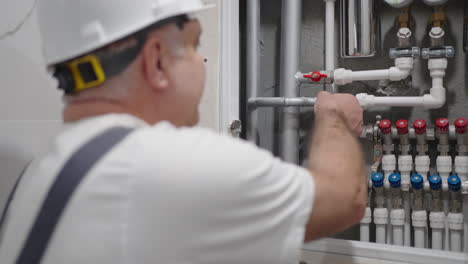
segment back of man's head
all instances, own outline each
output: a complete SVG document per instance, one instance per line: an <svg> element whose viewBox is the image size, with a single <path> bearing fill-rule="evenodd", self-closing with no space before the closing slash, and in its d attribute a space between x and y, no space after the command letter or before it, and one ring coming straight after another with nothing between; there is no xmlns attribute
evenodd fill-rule
<svg viewBox="0 0 468 264"><path fill-rule="evenodd" d="M174 57L183 55L187 44L187 33L184 33L184 25L192 21L190 15L207 7L199 0L142 0L137 4L127 0L84 0L76 1L48 0L39 2L39 17L40 27L43 39L45 60L48 67L54 70L59 86L67 95L67 103L77 98L98 97L105 99L114 99L118 96L127 96L131 86L144 86L140 81L150 81L145 83L151 86L158 85L155 81L155 76L149 76L148 73L158 73L142 66L148 65L149 58L155 60L155 67L162 67L163 56L169 54ZM158 59L153 59L155 54L144 49L152 37L158 39L153 44ZM131 73L131 65L140 75ZM138 57L143 57L140 64L136 63ZM174 80L170 84L177 84ZM159 82L163 84L168 82Z"/></svg>

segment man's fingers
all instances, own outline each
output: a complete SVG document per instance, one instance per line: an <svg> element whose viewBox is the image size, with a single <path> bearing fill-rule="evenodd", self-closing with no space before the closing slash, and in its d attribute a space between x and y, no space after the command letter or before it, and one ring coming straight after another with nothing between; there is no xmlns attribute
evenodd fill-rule
<svg viewBox="0 0 468 264"><path fill-rule="evenodd" d="M317 103L315 107L316 114L326 116L332 112L336 112L343 116L343 121L352 133L358 136L360 136L362 130L363 118L363 110L358 101L356 97L350 94L333 94L326 92L320 92L317 97Z"/></svg>

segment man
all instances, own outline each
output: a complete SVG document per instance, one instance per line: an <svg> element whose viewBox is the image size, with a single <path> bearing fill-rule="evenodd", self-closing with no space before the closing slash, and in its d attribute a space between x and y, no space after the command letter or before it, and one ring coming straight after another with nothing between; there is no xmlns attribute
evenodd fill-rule
<svg viewBox="0 0 468 264"><path fill-rule="evenodd" d="M302 243L332 234L350 227L362 218L367 194L361 151L357 139L362 123L362 111L354 96L320 93L316 107L316 122L308 169L284 163L252 145L202 129L193 127L198 121L198 107L204 84L205 70L202 57L196 52L202 28L192 14L205 8L200 0L141 0L137 3L126 0L46 0L39 2L39 21L44 42L46 65L54 70L61 89L65 91L64 130L57 138L51 152L24 175L10 208L0 249L0 262L4 264L15 263L23 248L51 186L66 163L80 148L98 135L113 127L126 127L134 130L107 153L88 171L68 202L39 263L198 263L251 264L294 263Z"/></svg>

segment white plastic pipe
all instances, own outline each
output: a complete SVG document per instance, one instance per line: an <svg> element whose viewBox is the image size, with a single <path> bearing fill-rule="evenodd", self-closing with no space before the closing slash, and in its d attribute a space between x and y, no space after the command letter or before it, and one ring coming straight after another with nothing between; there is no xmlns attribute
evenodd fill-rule
<svg viewBox="0 0 468 264"><path fill-rule="evenodd" d="M444 242L444 250L448 251L450 248L450 241L449 232L449 228L447 220L447 216L445 219ZM446 194L444 194L443 203L443 207L445 215L446 216L448 215L449 209L449 200Z"/></svg>
<svg viewBox="0 0 468 264"><path fill-rule="evenodd" d="M426 229L424 228L419 228L419 227L414 229L415 243L415 247L418 248L425 248L425 233Z"/></svg>
<svg viewBox="0 0 468 264"><path fill-rule="evenodd" d="M358 71L354 71L343 69L338 69L334 71L333 77L335 85L345 85L357 81L384 80L397 81L402 80L406 78L410 75L413 68L414 60L413 58L398 58L394 61L396 66L388 69L380 70Z"/></svg>
<svg viewBox="0 0 468 264"><path fill-rule="evenodd" d="M468 253L468 195L464 195L463 206L464 225L464 245L463 243L464 250L462 250L466 253Z"/></svg>
<svg viewBox="0 0 468 264"><path fill-rule="evenodd" d="M432 229L432 249L440 250L444 249L444 241L445 225L446 217L444 212L431 212L430 215L430 225Z"/></svg>
<svg viewBox="0 0 468 264"><path fill-rule="evenodd" d="M462 250L462 236L464 220L462 219L464 218L462 213L449 213L447 217L447 220L450 232L450 251L455 252L461 252Z"/></svg>
<svg viewBox="0 0 468 264"><path fill-rule="evenodd" d="M427 179L428 174L430 170L430 157L426 155L424 156L416 156L415 159L415 169L418 174L422 175L424 179Z"/></svg>
<svg viewBox="0 0 468 264"><path fill-rule="evenodd" d="M460 230L451 230L450 233L450 247L451 251L456 252L462 252L462 231Z"/></svg>
<svg viewBox="0 0 468 264"><path fill-rule="evenodd" d="M410 203L410 199L409 195L404 195L403 205L404 207L405 214L404 233L404 246L410 247L411 245L411 221L410 217L411 211Z"/></svg>
<svg viewBox="0 0 468 264"><path fill-rule="evenodd" d="M360 228L360 241L363 242L370 242L370 225L366 223L365 224L361 223Z"/></svg>
<svg viewBox="0 0 468 264"><path fill-rule="evenodd" d="M422 107L426 109L437 109L443 107L446 101L446 90L443 86L443 80L448 63L446 59L429 59L429 67L432 79L432 87L430 90L430 94L418 97L382 97L366 94L360 94L356 95L362 107L366 110L371 110L377 107Z"/></svg>
<svg viewBox="0 0 468 264"><path fill-rule="evenodd" d="M384 171L384 175L385 179L384 184L386 190L390 190L390 185L388 179L391 174L394 173L397 167L397 160L395 155L384 155L382 158L382 170ZM390 222L388 222L387 225L387 230L386 243L388 244L392 244L393 236L392 230L392 226ZM391 192L387 191L386 199L387 201L388 211L390 211L391 202Z"/></svg>
<svg viewBox="0 0 468 264"><path fill-rule="evenodd" d="M404 240L403 236L405 220L405 211L402 209L396 209L391 211L390 218L391 223L393 231L392 238L393 245L403 246L404 244Z"/></svg>
<svg viewBox="0 0 468 264"><path fill-rule="evenodd" d="M443 244L444 230L442 229L432 229L432 249L441 250L443 250Z"/></svg>
<svg viewBox="0 0 468 264"><path fill-rule="evenodd" d="M377 208L375 209L374 210L374 223L376 226L376 242L382 244L386 244L386 237L387 231L386 233L388 221L388 210L385 208Z"/></svg>
<svg viewBox="0 0 468 264"><path fill-rule="evenodd" d="M336 68L335 62L336 58L335 30L335 0L324 0L326 5L326 22L325 29L326 33L325 39L326 37L325 50L325 67L327 71L334 71ZM331 85L330 92L337 93L335 85Z"/></svg>
<svg viewBox="0 0 468 264"><path fill-rule="evenodd" d="M445 88L431 88L430 94L419 97L379 97L367 94L361 94L355 95L364 109L368 110L372 109L376 107L422 107L426 109L437 109L442 107L445 105L446 97L446 92Z"/></svg>
<svg viewBox="0 0 468 264"><path fill-rule="evenodd" d="M404 245L404 237L403 239L404 226L398 226L394 225L393 228L393 245L402 246Z"/></svg>
<svg viewBox="0 0 468 264"><path fill-rule="evenodd" d="M442 179L443 187L443 191L448 191L448 179L453 169L453 161L451 156L438 156L436 160L437 170Z"/></svg>
<svg viewBox="0 0 468 264"><path fill-rule="evenodd" d="M386 225L376 225L376 242L380 244L386 244Z"/></svg>
<svg viewBox="0 0 468 264"><path fill-rule="evenodd" d="M360 223L360 241L363 242L370 242L370 224L372 221L372 215L371 208L369 207L367 207L363 218Z"/></svg>
<svg viewBox="0 0 468 264"><path fill-rule="evenodd" d="M414 233L415 245L416 248L426 248L426 241L427 219L427 215L426 211L414 211L412 214L412 221L414 229Z"/></svg>
<svg viewBox="0 0 468 264"><path fill-rule="evenodd" d="M468 180L468 156L456 156L454 163L455 171L460 178L462 182L462 183Z"/></svg>
<svg viewBox="0 0 468 264"><path fill-rule="evenodd" d="M388 183L388 177L393 173L394 173L397 168L397 160L395 155L384 155L382 158L382 169L384 172L386 188L387 190L389 186Z"/></svg>
<svg viewBox="0 0 468 264"><path fill-rule="evenodd" d="M462 210L463 218L463 252L468 253L468 195L463 195L463 206ZM455 159L455 171L461 179L463 185L468 179L468 157L466 156L457 156Z"/></svg>
<svg viewBox="0 0 468 264"><path fill-rule="evenodd" d="M410 200L409 194L410 182L410 175L413 168L413 159L411 155L401 155L398 159L398 167L401 174L402 180L402 187L404 191L403 194L403 208L405 212L404 235L404 245L410 248L411 244L411 221L410 217L411 213Z"/></svg>
<svg viewBox="0 0 468 264"><path fill-rule="evenodd" d="M442 179L443 193L442 195L443 199L443 209L446 217L449 212L449 208L448 185L448 179L451 173L453 168L452 157L450 156L438 156L436 160L437 170ZM450 249L449 244L450 246L449 228L447 220L447 216L445 219L445 228L444 245L444 249L448 251Z"/></svg>
<svg viewBox="0 0 468 264"><path fill-rule="evenodd" d="M416 172L424 177L424 179L427 179L429 174L431 161L430 162L430 158L427 154L423 156L416 156L414 162L415 166L415 170ZM428 198L428 193L430 189L429 181L425 181L424 188L426 192L425 196L424 194L424 199L427 200ZM426 242L425 244L427 248L429 245L429 231L427 227L426 228L426 233L425 238Z"/></svg>

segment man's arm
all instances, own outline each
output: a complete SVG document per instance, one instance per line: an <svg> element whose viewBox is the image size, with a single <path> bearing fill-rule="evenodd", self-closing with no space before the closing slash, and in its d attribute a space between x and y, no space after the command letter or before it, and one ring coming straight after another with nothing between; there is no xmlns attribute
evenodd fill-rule
<svg viewBox="0 0 468 264"><path fill-rule="evenodd" d="M313 209L307 227L305 240L308 241L331 235L337 232L342 231L357 223L362 219L367 202L367 186L365 180L365 172L362 151L356 136L362 125L362 110L354 97L347 95L332 95L323 92L319 97L316 109L316 117L314 133L310 151L309 168L314 178L316 188Z"/></svg>

